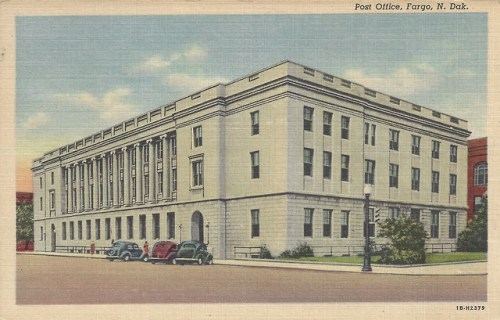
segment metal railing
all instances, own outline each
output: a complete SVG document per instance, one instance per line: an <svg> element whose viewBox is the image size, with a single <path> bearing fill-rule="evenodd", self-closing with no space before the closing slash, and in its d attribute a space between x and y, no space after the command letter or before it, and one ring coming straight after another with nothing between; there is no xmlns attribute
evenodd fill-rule
<svg viewBox="0 0 500 320"><path fill-rule="evenodd" d="M430 243L426 244L426 252L433 253L435 253L456 252L457 250L457 244L455 243Z"/></svg>
<svg viewBox="0 0 500 320"><path fill-rule="evenodd" d="M262 251L262 247L234 247L234 257L237 258L243 258L241 257L248 258L260 258L261 256Z"/></svg>
<svg viewBox="0 0 500 320"><path fill-rule="evenodd" d="M55 252L72 253L79 253L90 254L91 252L90 246L56 246L55 248ZM107 250L111 249L109 248L111 247L97 247L96 245L94 253L97 254L106 254Z"/></svg>

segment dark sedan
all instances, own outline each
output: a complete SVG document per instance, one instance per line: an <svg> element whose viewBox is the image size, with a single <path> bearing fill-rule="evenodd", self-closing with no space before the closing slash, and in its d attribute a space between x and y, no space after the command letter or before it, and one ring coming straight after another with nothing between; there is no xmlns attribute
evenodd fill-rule
<svg viewBox="0 0 500 320"><path fill-rule="evenodd" d="M195 263L199 265L206 264L213 264L213 255L209 253L206 245L202 242L193 240L188 240L190 241L185 241L180 244L179 248L175 257L172 261L173 264L179 264L181 265L191 263Z"/></svg>
<svg viewBox="0 0 500 320"><path fill-rule="evenodd" d="M121 259L124 261L137 260L141 260L146 262L149 260L149 256L142 251L136 243L132 242L124 241L115 241L113 245L107 252L106 258L112 261L116 259Z"/></svg>
<svg viewBox="0 0 500 320"><path fill-rule="evenodd" d="M175 258L178 248L177 243L169 241L159 241L154 244L150 258L150 259L153 264L157 262L161 262L170 263Z"/></svg>

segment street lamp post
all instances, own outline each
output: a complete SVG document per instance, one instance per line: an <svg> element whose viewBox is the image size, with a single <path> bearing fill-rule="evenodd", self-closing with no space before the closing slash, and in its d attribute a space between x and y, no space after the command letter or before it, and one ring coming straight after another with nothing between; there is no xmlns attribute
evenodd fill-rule
<svg viewBox="0 0 500 320"><path fill-rule="evenodd" d="M209 232L210 228L209 223L208 221L206 225L207 231L207 246L209 243L209 238L210 234Z"/></svg>
<svg viewBox="0 0 500 320"><path fill-rule="evenodd" d="M182 224L179 224L178 228L179 226L179 235L180 237L179 242L182 242Z"/></svg>
<svg viewBox="0 0 500 320"><path fill-rule="evenodd" d="M371 264L371 255L369 243L369 200L371 192L371 185L367 184L366 183L364 188L365 202L365 207L364 205L365 213L365 239L364 256L364 260L363 264L362 271L366 272L370 272L372 271Z"/></svg>

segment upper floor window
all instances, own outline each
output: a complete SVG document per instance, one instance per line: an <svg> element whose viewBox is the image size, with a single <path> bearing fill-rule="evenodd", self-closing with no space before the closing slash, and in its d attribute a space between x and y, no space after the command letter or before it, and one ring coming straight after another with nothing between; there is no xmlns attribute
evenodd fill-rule
<svg viewBox="0 0 500 320"><path fill-rule="evenodd" d="M374 124L365 123L365 129L364 142L365 144L374 146L375 144L375 139L376 125Z"/></svg>
<svg viewBox="0 0 500 320"><path fill-rule="evenodd" d="M369 184L373 185L374 183L375 165L375 161L373 160L365 160L365 184Z"/></svg>
<svg viewBox="0 0 500 320"><path fill-rule="evenodd" d="M477 185L485 185L487 184L488 176L488 170L486 161L481 163L477 164L474 168L474 184Z"/></svg>
<svg viewBox="0 0 500 320"><path fill-rule="evenodd" d="M304 175L307 176L312 176L313 170L313 149L305 148L304 149Z"/></svg>
<svg viewBox="0 0 500 320"><path fill-rule="evenodd" d="M342 116L341 119L341 138L344 139L349 139L349 128L350 118L345 116Z"/></svg>
<svg viewBox="0 0 500 320"><path fill-rule="evenodd" d="M147 144L143 146L143 155L144 163L148 163L149 161L149 148L148 144Z"/></svg>
<svg viewBox="0 0 500 320"><path fill-rule="evenodd" d="M251 152L251 178L254 179L258 179L260 176L260 170L259 155L259 151L254 151L256 152Z"/></svg>
<svg viewBox="0 0 500 320"><path fill-rule="evenodd" d="M54 182L54 172L51 172L51 183L53 186Z"/></svg>
<svg viewBox="0 0 500 320"><path fill-rule="evenodd" d="M313 233L313 228L312 230L313 222L313 213L314 209L309 208L305 208L304 225L304 237L312 237Z"/></svg>
<svg viewBox="0 0 500 320"><path fill-rule="evenodd" d="M323 212L323 236L326 237L331 237L331 228L332 224L331 222L332 214L332 210L324 209Z"/></svg>
<svg viewBox="0 0 500 320"><path fill-rule="evenodd" d="M432 184L431 191L434 193L439 193L439 172L435 171L432 171Z"/></svg>
<svg viewBox="0 0 500 320"><path fill-rule="evenodd" d="M156 151L157 159L159 160L163 159L163 140L161 140L156 143Z"/></svg>
<svg viewBox="0 0 500 320"><path fill-rule="evenodd" d="M420 146L421 138L420 136L412 135L412 154L415 155L420 155Z"/></svg>
<svg viewBox="0 0 500 320"><path fill-rule="evenodd" d="M341 238L348 238L349 236L349 211L346 211L342 210L341 213Z"/></svg>
<svg viewBox="0 0 500 320"><path fill-rule="evenodd" d="M197 160L192 162L192 166L193 184L192 184L194 187L203 185L203 161L201 160Z"/></svg>
<svg viewBox="0 0 500 320"><path fill-rule="evenodd" d="M420 187L420 168L416 168L412 167L411 172L412 170L411 183L411 189L415 191L419 191Z"/></svg>
<svg viewBox="0 0 500 320"><path fill-rule="evenodd" d="M324 151L323 154L323 178L328 179L332 178L331 177L331 171L332 153L330 152Z"/></svg>
<svg viewBox="0 0 500 320"><path fill-rule="evenodd" d="M399 131L390 129L390 140L389 149L392 150L399 150Z"/></svg>
<svg viewBox="0 0 500 320"><path fill-rule="evenodd" d="M196 126L198 127L193 128L194 146L194 147L198 147L202 146L202 127L200 126Z"/></svg>
<svg viewBox="0 0 500 320"><path fill-rule="evenodd" d="M323 112L323 134L326 135L331 136L332 114L333 113L328 112L324 111L326 112Z"/></svg>
<svg viewBox="0 0 500 320"><path fill-rule="evenodd" d="M432 210L431 213L431 230L430 237L433 238L439 238L439 211L437 210Z"/></svg>
<svg viewBox="0 0 500 320"><path fill-rule="evenodd" d="M457 163L457 157L458 149L456 145L450 145L450 162L455 163Z"/></svg>
<svg viewBox="0 0 500 320"><path fill-rule="evenodd" d="M41 189L43 187L42 182L42 177L40 177L39 180L39 188Z"/></svg>
<svg viewBox="0 0 500 320"><path fill-rule="evenodd" d="M349 155L341 155L341 181L349 181L349 163L350 159Z"/></svg>
<svg viewBox="0 0 500 320"><path fill-rule="evenodd" d="M313 123L313 117L314 109L309 107L304 107L304 130L307 131L312 131Z"/></svg>
<svg viewBox="0 0 500 320"><path fill-rule="evenodd" d="M449 187L450 187L449 194L452 195L456 195L457 189L457 175L455 174L450 174Z"/></svg>
<svg viewBox="0 0 500 320"><path fill-rule="evenodd" d="M391 187L398 188L398 177L399 165L395 164L389 164L389 186Z"/></svg>
<svg viewBox="0 0 500 320"><path fill-rule="evenodd" d="M251 135L255 135L259 134L259 111L255 111L250 114L251 116Z"/></svg>
<svg viewBox="0 0 500 320"><path fill-rule="evenodd" d="M432 143L432 158L437 159L439 159L440 147L440 142L433 140Z"/></svg>

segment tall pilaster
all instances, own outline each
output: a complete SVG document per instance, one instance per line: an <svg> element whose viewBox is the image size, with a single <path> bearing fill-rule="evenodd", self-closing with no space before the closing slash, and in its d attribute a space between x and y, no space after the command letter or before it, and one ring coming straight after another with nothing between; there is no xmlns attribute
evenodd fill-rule
<svg viewBox="0 0 500 320"><path fill-rule="evenodd" d="M83 160L82 162L83 170L83 191L84 195L83 196L83 201L82 205L85 210L88 210L90 205L89 202L89 184L88 169L88 165L87 160Z"/></svg>
<svg viewBox="0 0 500 320"><path fill-rule="evenodd" d="M141 150L141 145L138 143L134 145L134 146L136 150L136 173L135 171L136 179L136 193L135 195L136 199L136 203L142 203L143 201L143 186L142 182L143 178L143 163L142 158L143 158Z"/></svg>
<svg viewBox="0 0 500 320"><path fill-rule="evenodd" d="M76 208L76 212L80 212L82 211L81 208L82 208L81 203L81 197L80 199L81 193L81 188L80 190L81 184L81 178L80 165L79 163L75 163L74 166L75 171L76 169L76 179L75 183L76 195L76 204L75 202Z"/></svg>
<svg viewBox="0 0 500 320"><path fill-rule="evenodd" d="M68 191L67 189L68 195L67 208L67 212L73 212L73 200L72 191L73 193L72 186L72 169L71 165L68 165L67 168L67 185Z"/></svg>
<svg viewBox="0 0 500 320"><path fill-rule="evenodd" d="M149 173L149 185L148 189L149 189L148 195L149 193L148 200L150 202L154 202L156 199L155 181L156 179L156 170L154 170L155 166L154 165L156 162L156 154L154 148L154 144L153 144L151 139L150 138L147 142L149 150L148 175Z"/></svg>
<svg viewBox="0 0 500 320"><path fill-rule="evenodd" d="M118 193L120 182L119 170L118 166L117 155L116 151L111 151L113 174L112 172L113 190L113 205L118 207L119 203L119 193Z"/></svg>
<svg viewBox="0 0 500 320"><path fill-rule="evenodd" d="M97 157L93 157L95 158L92 158L93 166L92 164L93 174L93 209L96 210L99 208L99 195L98 191L99 187L98 165L98 161Z"/></svg>
<svg viewBox="0 0 500 320"><path fill-rule="evenodd" d="M109 207L108 186L109 182L108 175L108 165L107 160L108 162L108 158L105 153L101 155L102 167L102 187L103 185L102 196L103 200L102 207L105 208Z"/></svg>
<svg viewBox="0 0 500 320"><path fill-rule="evenodd" d="M163 190L162 195L164 200L168 199L169 197L170 191L168 178L169 174L169 167L168 165L169 161L169 157L168 144L167 135L163 135L161 136L163 148L162 170L163 188Z"/></svg>
<svg viewBox="0 0 500 320"><path fill-rule="evenodd" d="M124 169L123 173L124 185L124 197L123 202L126 206L130 205L130 173L131 175L130 168L130 159L128 151L126 147L122 148L124 160Z"/></svg>

